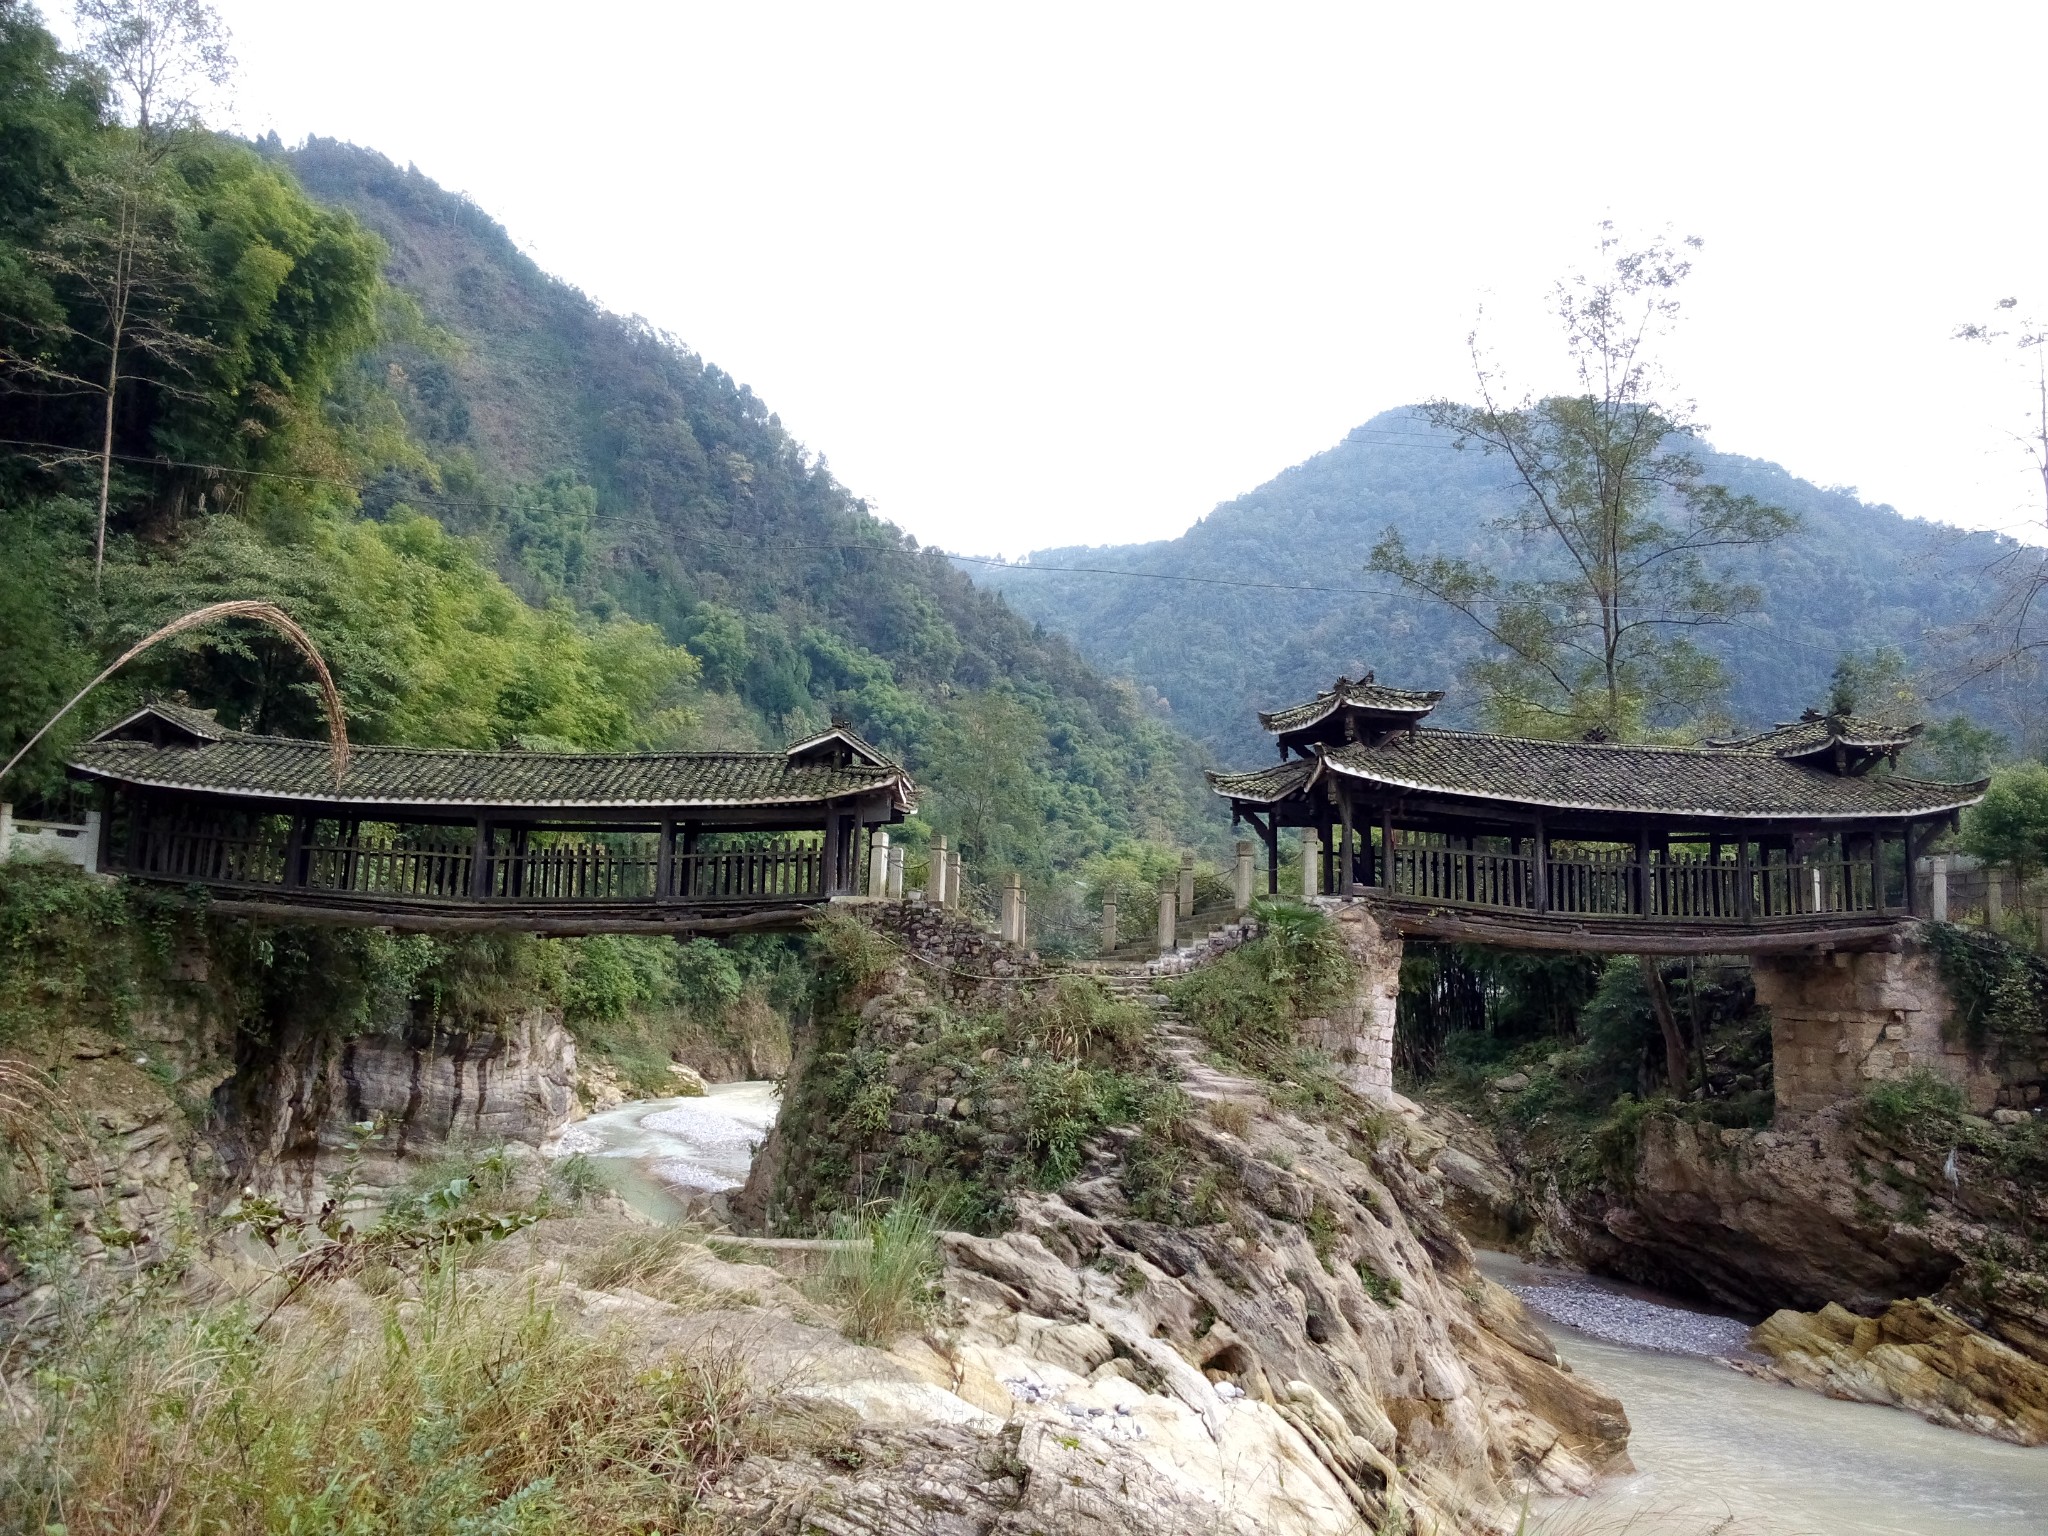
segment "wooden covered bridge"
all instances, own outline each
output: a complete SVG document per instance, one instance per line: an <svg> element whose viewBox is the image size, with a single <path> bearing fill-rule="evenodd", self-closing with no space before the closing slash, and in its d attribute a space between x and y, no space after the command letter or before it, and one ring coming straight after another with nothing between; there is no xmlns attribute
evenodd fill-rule
<svg viewBox="0 0 2048 1536"><path fill-rule="evenodd" d="M337 784L326 743L247 734L222 727L209 712L154 702L74 750L70 773L101 787L98 868L135 878L209 890L218 908L248 915L369 923L411 929L497 929L566 934L612 931L727 931L795 925L819 904L862 890L875 834L915 810L918 790L905 770L848 730L835 728L776 752L580 754L355 747Z"/></svg>
<svg viewBox="0 0 2048 1536"><path fill-rule="evenodd" d="M1685 747L1523 739L1423 726L1442 694L1381 687L1344 678L1309 702L1259 717L1278 743L1279 763L1251 772L1209 774L1212 787L1267 844L1270 890L1276 891L1282 829L1302 830L1305 894L1364 896L1386 905L1404 934L1529 947L1655 953L1728 952L1865 947L1887 941L1916 908L1915 859L1928 839L1981 797L1987 783L1936 783L1897 774L1895 760L1920 727L1818 712L1748 737Z"/></svg>

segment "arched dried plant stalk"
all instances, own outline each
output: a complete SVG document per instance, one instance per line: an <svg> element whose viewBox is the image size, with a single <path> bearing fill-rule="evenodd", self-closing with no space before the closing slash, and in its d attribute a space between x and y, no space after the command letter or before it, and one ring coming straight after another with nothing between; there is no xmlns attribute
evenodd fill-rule
<svg viewBox="0 0 2048 1536"><path fill-rule="evenodd" d="M349 749L341 697L324 660L308 634L276 604L254 600L235 600L209 605L182 615L132 646L94 678L32 736L0 770L2 780L42 737L101 683L127 663L167 638L219 619L246 617L263 623L283 634L309 662L321 685L330 738L330 760L335 785L338 790L348 769Z"/></svg>

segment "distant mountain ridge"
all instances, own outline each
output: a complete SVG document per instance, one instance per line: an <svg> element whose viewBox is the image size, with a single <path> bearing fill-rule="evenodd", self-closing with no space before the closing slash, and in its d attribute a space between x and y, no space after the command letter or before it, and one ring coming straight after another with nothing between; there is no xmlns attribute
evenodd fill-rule
<svg viewBox="0 0 2048 1536"><path fill-rule="evenodd" d="M1521 555L1517 542L1486 526L1518 500L1508 466L1473 446L1463 450L1413 408L1385 412L1350 432L1343 442L1217 508L1176 539L1136 545L1038 550L1017 566L975 568L975 580L1004 594L1019 612L1072 639L1096 665L1157 691L1175 723L1227 761L1270 752L1253 713L1306 698L1335 679L1373 669L1381 683L1450 691L1436 718L1444 724L1471 723L1470 699L1460 697L1458 672L1484 645L1474 626L1365 569L1371 547L1389 525L1400 531L1412 552L1470 556L1508 570ZM1760 614L1695 636L1731 673L1730 713L1750 725L1785 719L1824 699L1838 656L1892 645L1918 661L1929 630L1955 624L1998 540L1908 519L1891 509L1798 479L1774 463L1710 450L1703 453L1710 480L1794 511L1800 526L1772 546L1731 551L1718 566L1764 591ZM1082 566L1198 581L1138 580L1046 568Z"/></svg>

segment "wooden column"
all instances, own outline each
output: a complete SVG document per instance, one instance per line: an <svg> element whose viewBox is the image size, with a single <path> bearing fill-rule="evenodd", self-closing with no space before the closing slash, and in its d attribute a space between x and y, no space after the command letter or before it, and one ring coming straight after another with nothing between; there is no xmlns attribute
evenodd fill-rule
<svg viewBox="0 0 2048 1536"><path fill-rule="evenodd" d="M1636 891L1637 915L1643 917L1650 916L1651 894L1650 835L1647 823L1639 823L1636 842Z"/></svg>
<svg viewBox="0 0 2048 1536"><path fill-rule="evenodd" d="M1338 876L1334 894L1341 896L1348 895L1356 879L1356 867L1351 797L1348 788L1340 795L1339 804L1341 832L1338 857Z"/></svg>
<svg viewBox="0 0 2048 1536"><path fill-rule="evenodd" d="M293 813L290 819L281 883L290 888L304 887L306 881L306 849L308 818L304 813Z"/></svg>
<svg viewBox="0 0 2048 1536"><path fill-rule="evenodd" d="M139 791L130 791L123 794L128 810L128 821L125 858L126 867L132 871L139 868L143 850L143 838L149 811L148 795Z"/></svg>
<svg viewBox="0 0 2048 1536"><path fill-rule="evenodd" d="M1905 910L1908 915L1919 915L1916 862L1917 856L1915 824L1909 820L1904 823L1902 832L1905 885Z"/></svg>
<svg viewBox="0 0 2048 1536"><path fill-rule="evenodd" d="M1394 829L1392 819L1392 801L1382 801L1380 808L1381 854L1380 887L1391 894L1394 887L1395 870L1394 861Z"/></svg>
<svg viewBox="0 0 2048 1536"><path fill-rule="evenodd" d="M841 855L840 819L835 809L828 806L825 819L822 854L821 883L824 895L828 897L838 894L838 874Z"/></svg>
<svg viewBox="0 0 2048 1536"><path fill-rule="evenodd" d="M479 901L487 899L490 893L492 827L486 818L479 816L475 823L473 846L471 880L471 897Z"/></svg>
<svg viewBox="0 0 2048 1536"><path fill-rule="evenodd" d="M674 897L674 864L676 829L676 820L670 813L662 818L658 834L655 891L657 900L668 901Z"/></svg>
<svg viewBox="0 0 2048 1536"><path fill-rule="evenodd" d="M1737 895L1738 917L1745 922L1752 920L1754 913L1753 874L1751 856L1751 843L1747 831L1741 833L1737 855Z"/></svg>
<svg viewBox="0 0 2048 1536"><path fill-rule="evenodd" d="M1279 860L1277 832L1277 809L1270 809L1263 835L1267 851L1268 869L1268 897L1277 897L1279 889L1278 870Z"/></svg>
<svg viewBox="0 0 2048 1536"><path fill-rule="evenodd" d="M1547 912L1550 906L1550 896L1548 880L1549 853L1547 836L1542 816L1539 812L1535 817L1533 835L1534 853L1535 907L1538 912Z"/></svg>

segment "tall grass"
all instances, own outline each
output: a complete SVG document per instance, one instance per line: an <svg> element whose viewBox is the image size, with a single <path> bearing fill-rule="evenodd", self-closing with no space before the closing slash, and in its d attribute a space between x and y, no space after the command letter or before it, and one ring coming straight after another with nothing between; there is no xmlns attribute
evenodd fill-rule
<svg viewBox="0 0 2048 1536"><path fill-rule="evenodd" d="M909 1196L895 1201L884 1210L839 1220L833 1234L847 1245L832 1254L818 1284L820 1295L839 1309L842 1331L855 1342L884 1345L919 1325L936 1302L936 1282L942 1267L937 1242L938 1220L925 1200Z"/></svg>
<svg viewBox="0 0 2048 1536"><path fill-rule="evenodd" d="M103 1329L64 1359L47 1361L0 1439L0 1531L138 1536L219 1531L470 1533L706 1531L705 1492L747 1455L788 1447L807 1427L754 1388L736 1357L710 1347L650 1364L632 1355L621 1336L575 1332L542 1300L480 1281L444 1261L380 1304L322 1291L280 1319L282 1330L258 1334L241 1306L157 1313Z"/></svg>

